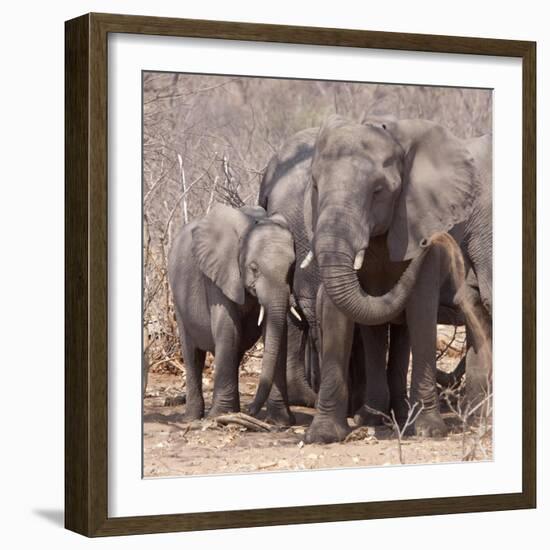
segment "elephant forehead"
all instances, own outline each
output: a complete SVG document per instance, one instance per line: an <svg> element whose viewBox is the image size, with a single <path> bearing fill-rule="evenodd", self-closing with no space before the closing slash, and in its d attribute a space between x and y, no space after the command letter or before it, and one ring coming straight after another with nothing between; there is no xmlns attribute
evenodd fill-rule
<svg viewBox="0 0 550 550"><path fill-rule="evenodd" d="M289 230L282 227L275 223L258 224L251 232L249 238L251 248L257 248L261 252L267 253L274 252L282 258L293 258L294 254L294 247L292 235Z"/></svg>
<svg viewBox="0 0 550 550"><path fill-rule="evenodd" d="M360 154L366 151L370 151L374 152L383 148L392 149L394 146L394 142L384 131L379 128L374 126L354 125L349 125L337 128L324 134L324 139L320 144L324 152L335 154Z"/></svg>

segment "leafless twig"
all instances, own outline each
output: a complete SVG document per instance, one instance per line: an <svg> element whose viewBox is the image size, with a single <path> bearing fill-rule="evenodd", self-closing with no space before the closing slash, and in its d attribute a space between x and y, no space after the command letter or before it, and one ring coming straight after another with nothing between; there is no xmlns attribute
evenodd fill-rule
<svg viewBox="0 0 550 550"><path fill-rule="evenodd" d="M179 164L183 191L181 197L183 200L184 224L188 224L188 212L186 196L187 192L186 181L185 173L183 165L183 160L181 154L178 153L177 158L178 156L178 162Z"/></svg>
<svg viewBox="0 0 550 550"><path fill-rule="evenodd" d="M372 408L365 404L364 406L367 411L373 414L381 416L384 420L386 424L392 428L397 437L399 462L404 465L402 447L402 442L403 438L407 432L408 428L413 426L418 417L424 408L423 403L417 402L412 405L407 401L408 409L408 415L403 425L401 427L395 416L393 409L389 415L378 410Z"/></svg>

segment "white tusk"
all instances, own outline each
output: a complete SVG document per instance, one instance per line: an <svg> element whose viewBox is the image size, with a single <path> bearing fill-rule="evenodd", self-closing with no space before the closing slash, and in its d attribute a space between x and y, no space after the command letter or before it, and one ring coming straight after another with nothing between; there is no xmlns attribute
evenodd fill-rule
<svg viewBox="0 0 550 550"><path fill-rule="evenodd" d="M262 304L260 311L258 319L258 325L259 327L262 323L264 317L265 309L263 305Z"/></svg>
<svg viewBox="0 0 550 550"><path fill-rule="evenodd" d="M302 321L301 317L293 305L292 307L291 305L290 309L291 313L300 321Z"/></svg>
<svg viewBox="0 0 550 550"><path fill-rule="evenodd" d="M356 254L354 262L354 270L360 270L363 264L365 255L365 249L362 249Z"/></svg>
<svg viewBox="0 0 550 550"><path fill-rule="evenodd" d="M313 251L310 250L307 255L302 262L300 266L301 269L303 269L307 267L311 262L313 259Z"/></svg>

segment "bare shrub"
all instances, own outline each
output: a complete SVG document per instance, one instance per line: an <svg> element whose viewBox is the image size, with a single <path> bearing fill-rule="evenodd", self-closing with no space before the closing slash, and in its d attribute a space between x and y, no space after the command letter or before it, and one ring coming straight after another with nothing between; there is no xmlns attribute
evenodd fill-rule
<svg viewBox="0 0 550 550"><path fill-rule="evenodd" d="M382 417L384 423L390 428L391 428L396 437L399 463L404 465L403 448L403 439L410 431L421 412L424 410L424 406L421 402L416 402L411 406L410 402L407 399L408 413L404 423L401 425L397 420L393 409L391 410L389 415L371 407L364 405L368 412Z"/></svg>
<svg viewBox="0 0 550 550"><path fill-rule="evenodd" d="M464 395L463 389L464 381L449 388L444 389L441 396L446 402L450 410L460 422L462 433L462 455L461 459L464 461L473 461L479 459L479 454L484 459L489 459L489 454L486 448L487 444L486 442L492 435L493 393L488 389L484 391L484 396L475 403L468 401ZM491 388L490 383L488 379L485 388Z"/></svg>

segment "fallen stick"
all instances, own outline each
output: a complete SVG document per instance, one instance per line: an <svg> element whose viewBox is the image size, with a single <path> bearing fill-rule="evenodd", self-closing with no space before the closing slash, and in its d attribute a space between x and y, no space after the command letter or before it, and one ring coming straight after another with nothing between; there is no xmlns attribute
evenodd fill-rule
<svg viewBox="0 0 550 550"><path fill-rule="evenodd" d="M372 439L376 439L374 429L364 426L359 426L353 430L348 434L344 440L344 444L353 441L359 441Z"/></svg>
<svg viewBox="0 0 550 550"><path fill-rule="evenodd" d="M220 424L224 425L235 424L242 426L252 431L274 431L275 427L252 416L242 413L229 413L216 417L215 421Z"/></svg>

